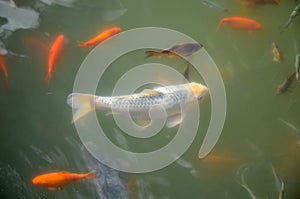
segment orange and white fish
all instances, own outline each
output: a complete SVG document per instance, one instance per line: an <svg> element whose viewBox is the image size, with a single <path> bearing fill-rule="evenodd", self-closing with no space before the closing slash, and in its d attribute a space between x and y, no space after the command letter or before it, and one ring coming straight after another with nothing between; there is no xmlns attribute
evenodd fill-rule
<svg viewBox="0 0 300 199"><path fill-rule="evenodd" d="M92 47L95 46L105 40L114 35L119 33L120 31L121 33L121 28L119 27L115 27L111 28L102 32L97 36L85 42L78 41L79 46L82 47L88 46Z"/></svg>
<svg viewBox="0 0 300 199"><path fill-rule="evenodd" d="M219 29L220 25L224 24L228 24L231 27L235 29L247 30L250 31L259 30L263 28L262 24L252 19L244 17L236 16L237 17L233 17L225 18L221 19L217 28L217 30Z"/></svg>
<svg viewBox="0 0 300 199"><path fill-rule="evenodd" d="M9 75L6 64L6 60L4 55L0 54L0 69L2 72L4 76L4 84L6 88L8 85Z"/></svg>
<svg viewBox="0 0 300 199"><path fill-rule="evenodd" d="M90 179L95 178L95 171L92 171L88 173L84 174L70 173L66 171L59 171L61 172L56 172L43 174L33 178L32 181L33 184L36 185L47 187L49 190L62 189L67 185L74 182L78 182L84 179Z"/></svg>
<svg viewBox="0 0 300 199"><path fill-rule="evenodd" d="M54 68L57 64L59 60L64 49L65 43L65 36L61 34L56 38L56 39L52 45L50 49L48 63L48 69L47 73L45 77L45 80L48 84L50 80L51 79Z"/></svg>
<svg viewBox="0 0 300 199"><path fill-rule="evenodd" d="M199 50L203 47L203 45L199 43L185 43L181 44L178 44L171 47L167 49L165 49L161 51L148 51L144 52L148 55L145 58L156 56L160 57L163 56L171 58L177 58L181 56L186 57L191 55Z"/></svg>
<svg viewBox="0 0 300 199"><path fill-rule="evenodd" d="M147 89L140 93L128 95L110 97L106 97L77 93L72 93L68 96L67 101L68 105L69 105L76 110L73 119L75 121L79 119L94 109L106 110L115 113L127 115L129 111L131 116L139 121L149 121L149 111L153 108L158 106L163 107L167 115L167 127L171 128L181 123L183 119L184 113L181 113L181 110L185 110L192 101L196 100L203 101L209 92L208 88L201 84L192 82L192 83L160 87L153 89Z"/></svg>

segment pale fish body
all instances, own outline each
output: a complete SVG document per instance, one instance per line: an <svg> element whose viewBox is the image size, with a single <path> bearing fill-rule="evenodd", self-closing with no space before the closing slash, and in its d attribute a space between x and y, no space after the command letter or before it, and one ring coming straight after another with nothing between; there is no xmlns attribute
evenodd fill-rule
<svg viewBox="0 0 300 199"><path fill-rule="evenodd" d="M133 118L137 118L140 120L145 120L149 119L149 113L150 109L156 106L162 107L167 113L167 117L176 116L180 116L180 107L183 108L193 101L198 100L202 101L208 94L208 89L206 86L196 83L189 83L183 84L170 86L160 87L150 90L144 90L143 92L135 94L118 96L110 97L105 97L86 94L76 93L71 93L68 97L67 102L72 108L76 109L73 120L76 121L83 116L88 113L93 109L107 110L113 113L124 114L130 113ZM178 120L179 121L167 126L175 126L182 121Z"/></svg>
<svg viewBox="0 0 300 199"><path fill-rule="evenodd" d="M297 53L295 62L296 74L296 79L299 80L299 74L300 60L300 54L298 54Z"/></svg>

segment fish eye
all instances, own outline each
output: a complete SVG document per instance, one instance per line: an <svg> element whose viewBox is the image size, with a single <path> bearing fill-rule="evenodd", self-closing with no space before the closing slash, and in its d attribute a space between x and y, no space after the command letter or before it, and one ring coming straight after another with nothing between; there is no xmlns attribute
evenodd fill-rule
<svg viewBox="0 0 300 199"><path fill-rule="evenodd" d="M198 100L201 100L202 98L201 94L199 97L198 95Z"/></svg>

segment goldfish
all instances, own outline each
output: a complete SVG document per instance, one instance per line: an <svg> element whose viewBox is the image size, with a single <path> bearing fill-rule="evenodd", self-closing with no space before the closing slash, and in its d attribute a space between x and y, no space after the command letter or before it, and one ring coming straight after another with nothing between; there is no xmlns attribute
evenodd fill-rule
<svg viewBox="0 0 300 199"><path fill-rule="evenodd" d="M293 22L298 15L299 15L300 9L300 1L298 4L294 9L290 15L289 19L288 20L281 28L281 32L282 32L288 28Z"/></svg>
<svg viewBox="0 0 300 199"><path fill-rule="evenodd" d="M112 28L111 28L102 32L97 36L85 42L78 41L79 46L82 47L88 46L92 47L97 45L98 44L112 36L117 34L122 31L120 27L114 27Z"/></svg>
<svg viewBox="0 0 300 199"><path fill-rule="evenodd" d="M52 45L50 49L48 63L48 69L47 73L45 77L45 81L49 83L50 79L51 79L54 68L57 64L64 49L65 40L65 36L61 34L61 35L58 36Z"/></svg>
<svg viewBox="0 0 300 199"><path fill-rule="evenodd" d="M2 72L4 76L4 84L6 88L8 85L9 74L7 69L5 56L1 54L0 55L0 69Z"/></svg>
<svg viewBox="0 0 300 199"><path fill-rule="evenodd" d="M66 171L59 171L61 172L56 172L43 174L33 178L32 181L33 184L36 185L47 187L49 190L62 189L67 185L74 182L78 182L84 179L90 179L95 178L95 171L92 171L88 173L84 174L70 173Z"/></svg>
<svg viewBox="0 0 300 199"><path fill-rule="evenodd" d="M277 62L281 62L282 60L281 52L280 51L277 45L273 42L272 45L273 59L273 61Z"/></svg>
<svg viewBox="0 0 300 199"><path fill-rule="evenodd" d="M203 47L203 45L199 43L185 43L181 44L178 44L171 47L167 49L160 51L148 51L144 52L148 55L144 58L146 58L154 56L163 56L171 58L177 58L181 56L186 57L190 56L191 55L199 50Z"/></svg>
<svg viewBox="0 0 300 199"><path fill-rule="evenodd" d="M233 17L225 18L221 19L217 28L217 30L218 30L221 24L227 24L233 28L238 29L246 30L250 31L259 30L263 28L262 24L252 19L244 17L236 16L237 17Z"/></svg>
<svg viewBox="0 0 300 199"><path fill-rule="evenodd" d="M149 116L148 114L151 109L158 106L163 107L166 112L168 120L167 121L167 127L171 128L181 123L183 118L181 115L180 106L184 111L188 104L195 100L203 101L208 94L209 91L207 87L201 84L192 82L192 83L183 84L160 87L153 89L147 89L140 93L110 97L105 97L86 94L78 93L71 93L67 98L67 104L76 110L73 119L74 123L76 121L94 109L106 110L115 113L126 115L129 111L131 116L139 121L149 121Z"/></svg>
<svg viewBox="0 0 300 199"><path fill-rule="evenodd" d="M289 88L296 77L296 72L294 72L290 74L286 80L284 80L284 82L278 86L275 93L276 95L280 95L286 92L286 90L287 92Z"/></svg>
<svg viewBox="0 0 300 199"><path fill-rule="evenodd" d="M226 157L218 155L210 155L206 156L206 157L202 159L202 162L209 164L211 164L215 163L215 164L227 162L235 162L239 160L238 158L230 157Z"/></svg>

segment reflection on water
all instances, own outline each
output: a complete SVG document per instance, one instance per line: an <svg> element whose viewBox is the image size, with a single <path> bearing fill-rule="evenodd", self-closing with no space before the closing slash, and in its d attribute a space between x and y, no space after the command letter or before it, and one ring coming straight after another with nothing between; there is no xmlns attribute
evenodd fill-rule
<svg viewBox="0 0 300 199"><path fill-rule="evenodd" d="M299 1L282 1L278 3L266 0L264 4L249 4L250 0L226 0L172 1L144 0L140 1L116 0L50 0L14 1L0 0L0 54L6 56L10 82L8 88L0 87L0 135L1 139L0 182L0 198L138 198L299 198L299 169L300 165L299 128L300 93L299 82L295 78L288 91L279 96L275 96L275 90L295 68L295 56L300 50L299 23L299 15L283 33L278 28L286 23ZM119 26L126 30L136 27L156 26L174 29L189 35L203 45L213 58L220 70L226 87L228 106L226 123L219 141L211 154L201 160L196 157L210 118L209 101L201 107L201 124L196 138L186 153L171 165L159 171L143 174L122 173L103 165L86 152L71 121L72 116L70 108L66 104L66 96L72 92L73 82L80 65L91 49L77 47L77 40L94 35L102 30L114 26ZM90 181L83 181L69 185L64 190L50 191L41 187L34 186L30 181L34 176L48 172L65 170L78 173L84 173L93 169L97 170L97 178ZM174 137L173 132L165 131L156 137L156 143L141 141L128 136L114 125L107 117L97 112L100 121L105 121L108 137L118 145L127 150L137 150L158 148ZM145 63L143 51L115 62L100 81L98 93L110 94L120 72L125 72L140 63ZM66 53L62 62L55 70L51 85L45 85L43 81L46 69L49 44L58 34L65 34L68 40ZM247 16L263 23L264 29L256 32L239 31L225 26L216 31L220 19L236 15ZM168 64L181 73L185 63L181 60L172 60L154 57L149 61ZM274 63L271 45L273 41L277 44L284 58L282 62ZM201 83L202 79L191 66L189 76L192 81ZM4 79L0 70L0 81Z"/></svg>

